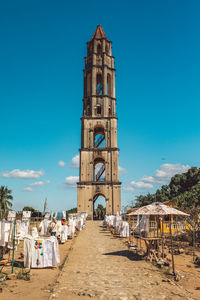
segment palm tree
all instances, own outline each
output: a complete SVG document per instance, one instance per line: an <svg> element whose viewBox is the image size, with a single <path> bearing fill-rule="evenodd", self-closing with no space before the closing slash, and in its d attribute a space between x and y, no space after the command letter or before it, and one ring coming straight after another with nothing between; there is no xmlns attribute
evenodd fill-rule
<svg viewBox="0 0 200 300"><path fill-rule="evenodd" d="M0 186L0 210L1 210L5 213L8 209L12 207L12 202L9 200L13 200L13 196L11 195L12 191L7 188L7 186Z"/></svg>

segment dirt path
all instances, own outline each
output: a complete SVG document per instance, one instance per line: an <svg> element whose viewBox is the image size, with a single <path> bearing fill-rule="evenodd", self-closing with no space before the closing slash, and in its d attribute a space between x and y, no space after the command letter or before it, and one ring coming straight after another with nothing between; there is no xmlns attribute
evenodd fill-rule
<svg viewBox="0 0 200 300"><path fill-rule="evenodd" d="M198 299L181 287L172 282L166 282L166 278L160 270L145 261L141 260L132 253L129 253L123 241L118 238L113 237L110 233L99 226L99 222L95 222L89 221L85 230L80 233L74 244L73 251L71 252L55 287L50 299L85 299L95 297L92 299L134 299L143 300L148 299L159 300Z"/></svg>

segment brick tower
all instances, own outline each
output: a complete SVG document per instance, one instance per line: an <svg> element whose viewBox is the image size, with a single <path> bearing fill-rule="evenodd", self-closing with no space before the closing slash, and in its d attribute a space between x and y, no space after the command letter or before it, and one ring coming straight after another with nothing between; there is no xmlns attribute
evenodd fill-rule
<svg viewBox="0 0 200 300"><path fill-rule="evenodd" d="M106 214L116 214L121 208L121 184L118 177L118 155L119 149L117 146L117 124L116 109L115 86L115 77L114 58L112 55L112 42L108 40L101 26L102 25L98 25L96 30L91 39L87 44L87 57L85 57L84 82L83 115L81 119L81 140L79 176L79 181L77 184L77 204L78 212L87 212L89 217L93 220L94 203L99 196L104 196L106 204Z"/></svg>

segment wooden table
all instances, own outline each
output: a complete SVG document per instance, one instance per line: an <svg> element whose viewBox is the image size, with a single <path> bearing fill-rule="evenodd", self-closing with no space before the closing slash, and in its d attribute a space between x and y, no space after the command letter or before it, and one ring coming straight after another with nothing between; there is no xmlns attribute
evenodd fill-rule
<svg viewBox="0 0 200 300"><path fill-rule="evenodd" d="M162 239L161 237L146 237L136 236L134 237L144 241L146 246L146 252L145 254L150 261L152 261L153 256L157 255L154 253L157 251L159 251L159 241L163 240ZM155 256L154 258L157 260Z"/></svg>

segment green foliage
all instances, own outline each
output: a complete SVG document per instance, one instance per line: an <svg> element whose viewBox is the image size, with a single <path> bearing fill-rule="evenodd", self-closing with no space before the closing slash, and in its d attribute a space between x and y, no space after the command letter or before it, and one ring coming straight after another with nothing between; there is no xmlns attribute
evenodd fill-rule
<svg viewBox="0 0 200 300"><path fill-rule="evenodd" d="M171 195L172 197L176 197L183 193L187 191L190 191L192 187L196 185L199 181L200 183L200 168L194 167L193 167L187 171L188 172L182 174L178 174L171 178L170 184L169 184Z"/></svg>
<svg viewBox="0 0 200 300"><path fill-rule="evenodd" d="M66 216L68 217L69 214L77 213L77 208L75 208L77 207L73 208L69 210L66 211Z"/></svg>
<svg viewBox="0 0 200 300"><path fill-rule="evenodd" d="M33 208L34 207L29 206L25 206L23 209L23 211L28 211L35 212L38 211Z"/></svg>
<svg viewBox="0 0 200 300"><path fill-rule="evenodd" d="M180 207L184 208L185 210L189 211L193 210L193 213L198 213L200 208L200 180L198 183L190 188L190 190L187 190L180 194L174 199L177 206Z"/></svg>
<svg viewBox="0 0 200 300"><path fill-rule="evenodd" d="M163 202L171 200L173 201L175 205L189 212L198 212L200 209L200 168L193 167L185 173L181 174L177 174L171 178L169 185L164 185L153 194L148 193L147 195L140 195L136 197L136 206L142 206L147 205L153 202Z"/></svg>
<svg viewBox="0 0 200 300"><path fill-rule="evenodd" d="M34 218L42 217L42 213L39 211L30 206L25 206L23 209L23 211L31 211L31 217L36 217Z"/></svg>
<svg viewBox="0 0 200 300"><path fill-rule="evenodd" d="M13 200L12 191L7 188L7 186L1 186L0 189L0 210L2 210L4 212L8 211L12 206L12 202L9 200Z"/></svg>
<svg viewBox="0 0 200 300"><path fill-rule="evenodd" d="M104 206L100 204L99 203L96 209L95 208L94 214L97 219L103 219L106 213L106 208L102 207Z"/></svg>

